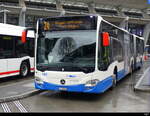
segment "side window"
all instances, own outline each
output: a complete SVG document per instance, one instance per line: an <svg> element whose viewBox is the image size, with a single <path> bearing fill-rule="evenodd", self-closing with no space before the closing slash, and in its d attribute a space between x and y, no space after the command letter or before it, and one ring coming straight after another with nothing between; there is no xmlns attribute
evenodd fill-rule
<svg viewBox="0 0 150 116"><path fill-rule="evenodd" d="M139 39L139 50L141 56L142 53L142 40Z"/></svg>
<svg viewBox="0 0 150 116"><path fill-rule="evenodd" d="M144 45L144 40L142 41L143 47L143 53L144 55L145 44Z"/></svg>
<svg viewBox="0 0 150 116"><path fill-rule="evenodd" d="M133 35L130 35L130 49L132 56L134 53L134 40Z"/></svg>
<svg viewBox="0 0 150 116"><path fill-rule="evenodd" d="M22 44L20 37L15 37L15 46L16 56L19 57L20 57L24 56L23 52L24 52L23 42Z"/></svg>
<svg viewBox="0 0 150 116"><path fill-rule="evenodd" d="M124 60L123 57L123 47L121 43L122 42L118 42L118 52L119 50L118 55L118 61L120 62Z"/></svg>
<svg viewBox="0 0 150 116"><path fill-rule="evenodd" d="M3 41L3 36L0 35L0 59L3 59L4 57L4 43L3 45L4 39Z"/></svg>
<svg viewBox="0 0 150 116"><path fill-rule="evenodd" d="M34 57L34 38L27 38L27 41L24 45L24 52L28 55L32 57Z"/></svg>
<svg viewBox="0 0 150 116"><path fill-rule="evenodd" d="M112 50L113 54L113 60L116 60L120 62L123 61L123 48L120 41L116 39L113 39L112 42L112 48L113 52Z"/></svg>
<svg viewBox="0 0 150 116"><path fill-rule="evenodd" d="M118 50L117 51L118 47L118 43L117 40L113 39L112 40L112 47L113 59L114 61L117 60Z"/></svg>
<svg viewBox="0 0 150 116"><path fill-rule="evenodd" d="M142 55L144 51L144 41L140 39L137 37L136 38L136 46L137 54L138 54Z"/></svg>
<svg viewBox="0 0 150 116"><path fill-rule="evenodd" d="M136 36L136 55L137 57L139 52L138 45L138 40Z"/></svg>
<svg viewBox="0 0 150 116"><path fill-rule="evenodd" d="M144 42L145 41L141 40L141 55L143 55L144 51Z"/></svg>
<svg viewBox="0 0 150 116"><path fill-rule="evenodd" d="M104 22L102 22L101 28L99 34L99 51L98 58L99 56L98 61L98 66L99 70L105 71L105 69L106 71L109 65L110 65L112 61L112 57L111 44L111 36L116 33L112 32L116 30L113 30L113 28L115 28L110 25ZM108 32L110 37L110 46L103 46L102 41L102 33L104 32Z"/></svg>
<svg viewBox="0 0 150 116"><path fill-rule="evenodd" d="M140 39L136 37L136 45L137 55L141 54L140 53L141 44L140 43Z"/></svg>
<svg viewBox="0 0 150 116"><path fill-rule="evenodd" d="M25 42L24 45L21 41L20 37L15 37L16 39L15 38L16 42L15 41L16 45L15 48L16 46L16 50L15 50L18 57L28 56L28 55L32 57L34 56L34 39L32 38L27 38L26 44Z"/></svg>
<svg viewBox="0 0 150 116"><path fill-rule="evenodd" d="M0 35L0 56L1 54L0 58L11 58L15 57L14 43L15 42L13 38L14 37L4 35Z"/></svg>

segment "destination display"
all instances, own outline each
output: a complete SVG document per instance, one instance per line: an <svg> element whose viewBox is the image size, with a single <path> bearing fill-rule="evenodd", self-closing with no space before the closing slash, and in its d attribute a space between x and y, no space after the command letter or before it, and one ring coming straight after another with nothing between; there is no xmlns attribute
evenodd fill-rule
<svg viewBox="0 0 150 116"><path fill-rule="evenodd" d="M53 18L47 18L46 20L42 21L43 25L42 23L43 27L42 25L44 31L59 31L74 30L91 30L96 29L96 17L92 16L93 17L87 16L83 17L83 16L79 17L67 17L63 18L65 17Z"/></svg>

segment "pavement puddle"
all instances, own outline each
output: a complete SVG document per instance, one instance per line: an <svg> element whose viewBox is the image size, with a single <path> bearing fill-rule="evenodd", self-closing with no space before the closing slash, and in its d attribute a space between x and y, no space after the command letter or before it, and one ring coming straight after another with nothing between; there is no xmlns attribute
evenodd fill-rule
<svg viewBox="0 0 150 116"><path fill-rule="evenodd" d="M128 93L121 93L122 95L127 97L131 99L134 99L143 103L146 104L148 102L144 99L141 99L140 97L133 95L132 95Z"/></svg>

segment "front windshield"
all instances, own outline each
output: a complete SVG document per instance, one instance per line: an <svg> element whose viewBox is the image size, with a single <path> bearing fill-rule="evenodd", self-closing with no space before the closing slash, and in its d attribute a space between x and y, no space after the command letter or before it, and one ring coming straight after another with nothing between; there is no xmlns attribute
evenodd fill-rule
<svg viewBox="0 0 150 116"><path fill-rule="evenodd" d="M96 43L96 30L76 30L72 31L58 31L52 32L46 31L48 32L43 32L41 37L38 38L37 49L37 69L43 71L47 71L45 70L52 71L80 71L90 73L88 72L93 72L95 68L95 63Z"/></svg>

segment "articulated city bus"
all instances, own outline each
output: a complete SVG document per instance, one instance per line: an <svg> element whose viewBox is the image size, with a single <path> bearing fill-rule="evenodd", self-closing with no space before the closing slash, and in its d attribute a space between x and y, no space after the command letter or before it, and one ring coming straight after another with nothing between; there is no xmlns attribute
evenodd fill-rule
<svg viewBox="0 0 150 116"><path fill-rule="evenodd" d="M33 72L34 70L34 31L29 31L27 35L27 38L22 38L22 34L26 28L24 27L17 26L6 24L4 24L0 23L0 78L5 77L17 75L26 76L28 76L26 75L30 73L28 72Z"/></svg>
<svg viewBox="0 0 150 116"><path fill-rule="evenodd" d="M72 92L97 93L101 93L112 87L115 87L117 82L123 78L132 71L142 65L144 48L144 39L132 34L127 31L116 26L110 23L105 20L100 16L96 15L91 15L87 16L68 16L45 18L39 19L37 23L36 35L35 56L35 88L43 90L65 91Z"/></svg>

